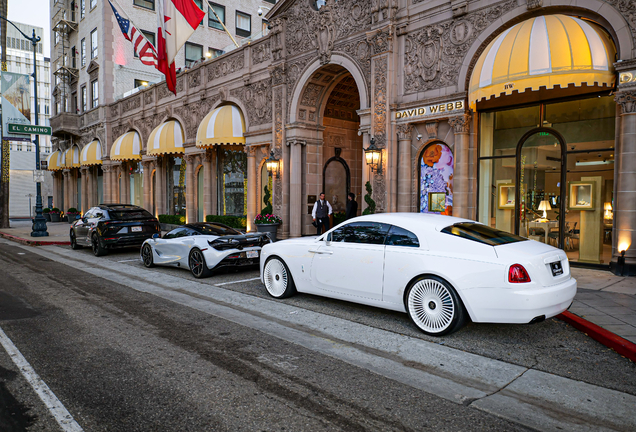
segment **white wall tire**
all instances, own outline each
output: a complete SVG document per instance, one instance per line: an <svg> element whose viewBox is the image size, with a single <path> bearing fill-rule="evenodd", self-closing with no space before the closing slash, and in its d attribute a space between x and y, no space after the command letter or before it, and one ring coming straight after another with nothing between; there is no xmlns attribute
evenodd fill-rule
<svg viewBox="0 0 636 432"><path fill-rule="evenodd" d="M266 289L271 296L275 298L282 299L290 296L296 293L295 285L291 275L285 263L279 257L270 257L265 264L263 272L263 277Z"/></svg>
<svg viewBox="0 0 636 432"><path fill-rule="evenodd" d="M443 279L433 276L426 276L418 279L412 283L408 289L406 297L406 308L410 318L422 332L432 336L442 336L458 330L465 323L466 313L460 298L452 287Z"/></svg>

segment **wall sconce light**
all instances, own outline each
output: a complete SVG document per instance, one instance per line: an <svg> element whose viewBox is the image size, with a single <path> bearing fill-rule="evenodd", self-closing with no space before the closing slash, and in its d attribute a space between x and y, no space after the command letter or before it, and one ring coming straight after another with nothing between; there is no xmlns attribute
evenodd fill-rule
<svg viewBox="0 0 636 432"><path fill-rule="evenodd" d="M366 163L370 167L372 171L376 171L379 175L381 173L382 165L381 156L382 158L382 150L375 146L375 139L373 136L370 140L370 144L368 148L364 149L365 153Z"/></svg>
<svg viewBox="0 0 636 432"><path fill-rule="evenodd" d="M265 161L268 172L274 177L278 176L279 163L279 159L275 158L273 150L272 152L271 150L269 158Z"/></svg>

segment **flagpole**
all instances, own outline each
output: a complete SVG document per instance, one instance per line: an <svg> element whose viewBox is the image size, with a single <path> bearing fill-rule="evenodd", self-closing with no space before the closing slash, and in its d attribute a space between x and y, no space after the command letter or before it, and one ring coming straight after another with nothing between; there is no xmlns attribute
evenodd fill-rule
<svg viewBox="0 0 636 432"><path fill-rule="evenodd" d="M232 35L230 33L220 18L212 7L208 6L209 8L214 14L217 20L222 26L225 31L231 39L237 48L241 46L236 42L236 41Z"/></svg>

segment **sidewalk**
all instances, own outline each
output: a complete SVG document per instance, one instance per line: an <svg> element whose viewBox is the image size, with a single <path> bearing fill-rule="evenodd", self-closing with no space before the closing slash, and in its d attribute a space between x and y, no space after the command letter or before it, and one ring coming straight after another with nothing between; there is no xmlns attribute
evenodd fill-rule
<svg viewBox="0 0 636 432"><path fill-rule="evenodd" d="M561 314L559 318L569 323L598 341L636 362L636 277L623 277L614 275L608 271L591 269L571 268L571 273L578 283L578 291L570 310ZM47 223L48 237L31 237L31 220L10 220L11 228L5 229L0 229L0 237L28 245L70 245L69 238L70 224L65 222L53 223Z"/></svg>

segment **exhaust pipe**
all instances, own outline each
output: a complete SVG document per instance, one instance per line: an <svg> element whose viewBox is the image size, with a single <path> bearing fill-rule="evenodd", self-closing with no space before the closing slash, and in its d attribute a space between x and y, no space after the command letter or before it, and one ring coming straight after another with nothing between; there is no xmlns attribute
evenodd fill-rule
<svg viewBox="0 0 636 432"><path fill-rule="evenodd" d="M541 316L534 317L529 323L529 324L533 324L541 322L545 320L546 319L545 315L539 315Z"/></svg>

